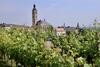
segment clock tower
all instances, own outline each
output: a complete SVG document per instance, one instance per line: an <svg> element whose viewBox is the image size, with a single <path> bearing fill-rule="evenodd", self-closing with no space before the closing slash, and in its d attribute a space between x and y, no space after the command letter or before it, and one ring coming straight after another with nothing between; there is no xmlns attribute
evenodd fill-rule
<svg viewBox="0 0 100 67"><path fill-rule="evenodd" d="M32 27L34 27L36 25L37 21L37 11L35 3L33 6L32 13Z"/></svg>

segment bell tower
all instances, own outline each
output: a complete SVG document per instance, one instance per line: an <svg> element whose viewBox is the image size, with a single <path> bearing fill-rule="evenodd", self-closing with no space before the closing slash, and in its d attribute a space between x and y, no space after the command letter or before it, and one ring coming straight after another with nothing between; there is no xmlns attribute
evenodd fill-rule
<svg viewBox="0 0 100 67"><path fill-rule="evenodd" d="M36 24L37 20L37 11L35 3L33 6L32 13L32 26L33 28Z"/></svg>
<svg viewBox="0 0 100 67"><path fill-rule="evenodd" d="M78 21L77 26L76 28L79 29L80 28L79 23Z"/></svg>

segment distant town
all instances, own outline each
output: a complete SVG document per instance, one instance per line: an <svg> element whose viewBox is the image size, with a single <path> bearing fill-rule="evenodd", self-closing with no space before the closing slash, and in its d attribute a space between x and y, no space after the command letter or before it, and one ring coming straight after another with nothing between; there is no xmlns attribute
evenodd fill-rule
<svg viewBox="0 0 100 67"><path fill-rule="evenodd" d="M37 19L38 17L38 11L35 4L34 3L32 10L32 23L31 27L30 26L22 25L11 24L1 23L0 26L1 27L9 28L16 27L28 28L37 28L45 30L49 27L53 27L56 32L58 36L64 34L65 36L66 32L73 32L78 31L82 31L82 29L79 24L79 21L76 25L76 27L67 26L66 27L64 23L63 25L56 27L56 28L52 26L49 22L44 19L40 20L42 19ZM95 18L94 22L93 26L94 24L94 28L97 28L95 27L99 28L100 26L100 22L99 24ZM91 28L93 28L92 26Z"/></svg>

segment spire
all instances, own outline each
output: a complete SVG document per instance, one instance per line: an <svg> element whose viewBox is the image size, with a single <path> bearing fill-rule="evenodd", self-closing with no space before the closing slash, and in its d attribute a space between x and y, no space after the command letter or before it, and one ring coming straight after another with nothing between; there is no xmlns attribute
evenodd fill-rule
<svg viewBox="0 0 100 67"><path fill-rule="evenodd" d="M37 22L37 11L35 3L33 6L32 13L32 26L36 26L35 25Z"/></svg>
<svg viewBox="0 0 100 67"><path fill-rule="evenodd" d="M46 21L45 18L44 21Z"/></svg>
<svg viewBox="0 0 100 67"><path fill-rule="evenodd" d="M79 28L79 21L77 24L77 28Z"/></svg>
<svg viewBox="0 0 100 67"><path fill-rule="evenodd" d="M36 9L36 5L34 3L33 8L35 11Z"/></svg>
<svg viewBox="0 0 100 67"><path fill-rule="evenodd" d="M34 3L33 7L36 8L36 5Z"/></svg>
<svg viewBox="0 0 100 67"><path fill-rule="evenodd" d="M64 26L63 24L64 28L64 30L66 26L64 22Z"/></svg>
<svg viewBox="0 0 100 67"><path fill-rule="evenodd" d="M94 23L97 23L97 18L95 18L94 21Z"/></svg>

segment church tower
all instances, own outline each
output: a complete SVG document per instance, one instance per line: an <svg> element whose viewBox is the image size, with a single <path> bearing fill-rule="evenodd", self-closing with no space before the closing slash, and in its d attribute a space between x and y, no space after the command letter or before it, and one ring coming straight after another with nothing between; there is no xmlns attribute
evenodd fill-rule
<svg viewBox="0 0 100 67"><path fill-rule="evenodd" d="M33 6L32 13L32 27L34 27L36 25L37 21L37 11L35 3Z"/></svg>
<svg viewBox="0 0 100 67"><path fill-rule="evenodd" d="M78 21L77 26L76 28L79 29L80 28L79 23Z"/></svg>

